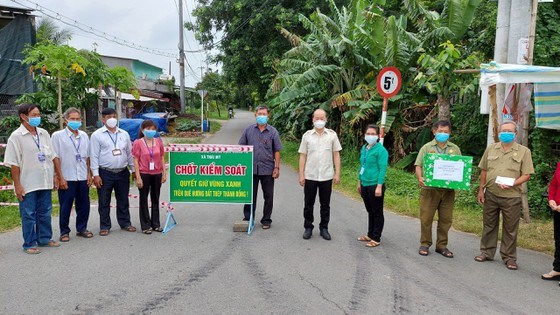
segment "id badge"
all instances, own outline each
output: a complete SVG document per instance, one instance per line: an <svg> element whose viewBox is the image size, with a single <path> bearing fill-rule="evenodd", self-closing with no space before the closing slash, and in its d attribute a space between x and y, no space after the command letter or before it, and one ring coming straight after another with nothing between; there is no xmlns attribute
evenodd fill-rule
<svg viewBox="0 0 560 315"><path fill-rule="evenodd" d="M359 174L362 175L363 175L364 171L365 171L364 167L361 167Z"/></svg>
<svg viewBox="0 0 560 315"><path fill-rule="evenodd" d="M37 154L38 160L38 161L42 163L46 161L46 156L44 152L40 152Z"/></svg>
<svg viewBox="0 0 560 315"><path fill-rule="evenodd" d="M149 162L149 170L151 171L155 170L155 163L153 162Z"/></svg>
<svg viewBox="0 0 560 315"><path fill-rule="evenodd" d="M120 149L114 149L112 152L113 156L120 156L122 153Z"/></svg>
<svg viewBox="0 0 560 315"><path fill-rule="evenodd" d="M77 153L76 156L76 161L78 162L82 162L82 158L80 153Z"/></svg>

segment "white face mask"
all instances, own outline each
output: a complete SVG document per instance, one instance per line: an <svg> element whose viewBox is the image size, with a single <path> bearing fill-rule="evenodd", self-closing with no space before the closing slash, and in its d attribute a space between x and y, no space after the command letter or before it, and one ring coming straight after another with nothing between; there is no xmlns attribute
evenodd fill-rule
<svg viewBox="0 0 560 315"><path fill-rule="evenodd" d="M111 128L115 128L116 127L118 122L116 118L109 118L106 122L107 127Z"/></svg>
<svg viewBox="0 0 560 315"><path fill-rule="evenodd" d="M320 129L324 128L326 124L326 121L322 120L317 120L313 122L315 128Z"/></svg>
<svg viewBox="0 0 560 315"><path fill-rule="evenodd" d="M372 144L373 144L377 143L378 137L377 135L365 135L365 139L367 143L371 145Z"/></svg>

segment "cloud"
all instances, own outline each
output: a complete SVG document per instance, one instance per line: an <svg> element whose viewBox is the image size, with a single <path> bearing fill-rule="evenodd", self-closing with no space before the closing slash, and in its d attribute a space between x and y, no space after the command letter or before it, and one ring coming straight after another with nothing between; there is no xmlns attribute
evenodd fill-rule
<svg viewBox="0 0 560 315"><path fill-rule="evenodd" d="M48 0L31 0L38 3L43 7L101 31L105 32L110 36L116 37L138 45L161 50L178 55L179 24L176 0L162 0L158 1L144 0ZM61 27L73 29L74 35L69 44L79 49L93 49L94 43L97 44L97 51L102 54L138 59L164 69L164 73L168 73L169 60L172 64L172 73L176 78L176 82L179 82L179 66L175 58L160 56L140 51L120 45L58 22ZM186 86L194 86L200 79L200 66L206 66L204 53L191 54L187 53L186 57L193 70L186 66ZM185 30L185 50L198 50L200 47L191 32ZM8 0L0 0L0 5L13 6L20 6ZM194 0L186 0L188 9L195 8ZM33 8L36 6L24 0L19 0ZM188 14L184 14L184 21L192 20ZM39 12L35 12L39 16L43 15Z"/></svg>

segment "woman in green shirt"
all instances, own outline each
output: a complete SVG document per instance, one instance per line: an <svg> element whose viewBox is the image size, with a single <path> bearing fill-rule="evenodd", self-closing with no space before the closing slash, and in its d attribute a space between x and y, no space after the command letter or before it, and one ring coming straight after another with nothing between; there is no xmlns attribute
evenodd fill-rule
<svg viewBox="0 0 560 315"><path fill-rule="evenodd" d="M364 137L366 142L361 149L360 164L357 189L363 199L368 215L368 230L367 235L359 236L358 241L366 242L366 247L375 247L380 245L382 232L384 224L383 206L385 189L385 179L388 162L388 153L382 144L378 143L379 137L379 126L371 124L367 126Z"/></svg>

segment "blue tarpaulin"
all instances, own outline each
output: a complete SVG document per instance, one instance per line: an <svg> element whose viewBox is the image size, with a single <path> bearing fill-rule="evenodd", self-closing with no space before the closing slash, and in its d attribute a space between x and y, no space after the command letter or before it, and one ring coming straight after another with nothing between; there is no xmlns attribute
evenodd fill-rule
<svg viewBox="0 0 560 315"><path fill-rule="evenodd" d="M136 140L138 138L138 134L140 130L141 125L144 120L145 119L124 119L124 118L119 120L119 128L120 128L128 132L132 141Z"/></svg>
<svg viewBox="0 0 560 315"><path fill-rule="evenodd" d="M150 119L151 120L155 123L157 127L157 131L160 132L169 133L167 123L166 113L164 112L156 112L154 113L144 113L140 114L138 118L146 119Z"/></svg>

